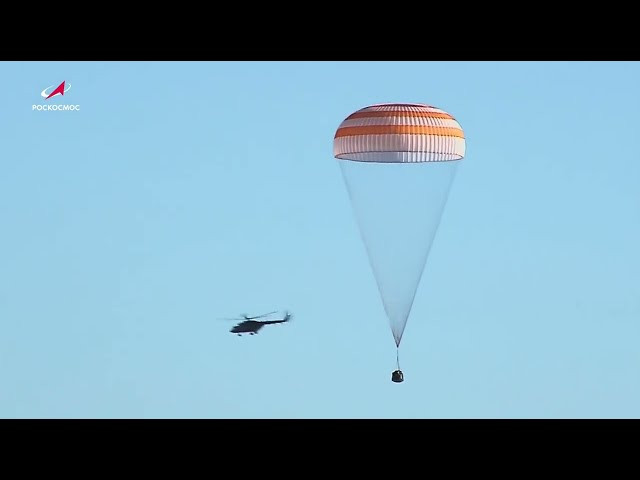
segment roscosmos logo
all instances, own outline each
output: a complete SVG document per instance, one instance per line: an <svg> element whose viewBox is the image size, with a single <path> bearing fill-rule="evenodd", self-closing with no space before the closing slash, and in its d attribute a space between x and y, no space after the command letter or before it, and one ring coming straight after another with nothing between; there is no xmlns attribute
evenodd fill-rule
<svg viewBox="0 0 640 480"><path fill-rule="evenodd" d="M46 104L32 104L32 111L80 111L80 105L76 104L54 104L48 103ZM46 101L58 96L64 96L71 88L71 84L68 84L64 81L55 88L53 84L43 89L40 95Z"/></svg>
<svg viewBox="0 0 640 480"><path fill-rule="evenodd" d="M64 80L60 85L57 86L54 90L47 94L47 91L51 89L54 86L52 85L46 88L41 92L41 96L46 100L57 95L63 95L71 89L70 83L66 89Z"/></svg>

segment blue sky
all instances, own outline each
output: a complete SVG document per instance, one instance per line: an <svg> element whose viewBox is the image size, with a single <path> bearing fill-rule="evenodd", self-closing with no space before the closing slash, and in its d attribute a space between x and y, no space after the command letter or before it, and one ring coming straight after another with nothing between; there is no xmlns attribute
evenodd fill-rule
<svg viewBox="0 0 640 480"><path fill-rule="evenodd" d="M30 63L0 63L0 221L0 417L9 418L576 418L640 416L640 272L639 63L592 62L454 62L376 63L372 62ZM334 131L348 114L371 103L424 102L453 113L466 132L467 156L459 166L401 344L402 385L389 381L395 365L395 346L332 147ZM257 336L240 338L227 331L234 324L217 318L288 309L296 316L290 324L265 329ZM73 88L51 102L80 104L80 112L33 112L43 88L64 80Z"/></svg>

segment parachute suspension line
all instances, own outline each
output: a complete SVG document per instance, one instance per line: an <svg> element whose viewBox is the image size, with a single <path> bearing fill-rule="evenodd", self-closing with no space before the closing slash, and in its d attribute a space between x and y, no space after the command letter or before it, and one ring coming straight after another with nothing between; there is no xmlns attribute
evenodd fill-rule
<svg viewBox="0 0 640 480"><path fill-rule="evenodd" d="M400 370L399 359L399 345L397 348L397 369Z"/></svg>

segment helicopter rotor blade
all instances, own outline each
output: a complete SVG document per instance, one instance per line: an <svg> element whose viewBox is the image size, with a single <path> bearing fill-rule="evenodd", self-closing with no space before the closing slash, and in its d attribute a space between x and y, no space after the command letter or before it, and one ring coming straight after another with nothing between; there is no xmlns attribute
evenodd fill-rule
<svg viewBox="0 0 640 480"><path fill-rule="evenodd" d="M247 317L247 315L246 314L242 314L236 317L219 317L218 320L222 320L239 321L245 320Z"/></svg>
<svg viewBox="0 0 640 480"><path fill-rule="evenodd" d="M248 314L244 313L240 314L238 317L226 318L218 318L218 320L232 320L234 321L249 320L261 318L277 313L279 311L274 311L272 312L271 312L256 316L249 316Z"/></svg>
<svg viewBox="0 0 640 480"><path fill-rule="evenodd" d="M273 312L266 313L258 316L248 317L245 316L244 318L249 319L254 319L261 318L277 313L277 311L273 311Z"/></svg>

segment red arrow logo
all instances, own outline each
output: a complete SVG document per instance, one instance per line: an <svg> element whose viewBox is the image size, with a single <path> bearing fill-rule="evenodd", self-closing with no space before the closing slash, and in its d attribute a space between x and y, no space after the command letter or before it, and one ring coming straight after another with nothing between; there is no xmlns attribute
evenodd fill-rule
<svg viewBox="0 0 640 480"><path fill-rule="evenodd" d="M56 89L52 91L52 93L48 95L45 99L48 99L57 94L59 94L64 95L64 91L65 81L63 81Z"/></svg>

